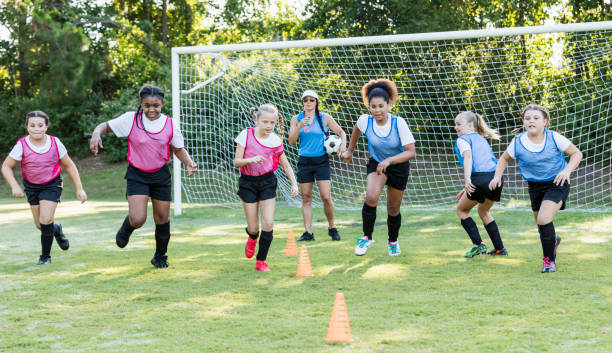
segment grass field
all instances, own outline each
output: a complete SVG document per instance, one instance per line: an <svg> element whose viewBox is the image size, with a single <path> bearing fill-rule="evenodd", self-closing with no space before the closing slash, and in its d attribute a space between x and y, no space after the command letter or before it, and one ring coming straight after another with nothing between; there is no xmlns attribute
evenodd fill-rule
<svg viewBox="0 0 612 353"><path fill-rule="evenodd" d="M493 210L510 256L505 258L479 257L465 260L461 255L470 244L453 211L403 209L403 224L400 235L402 255L394 259L386 254L386 215L380 212L374 236L377 241L365 257L353 256L354 240L361 228L359 211L337 211L342 242L331 242L325 231L322 210L315 210L315 242L307 244L315 277L296 278L297 258L283 256L287 231L302 232L299 208L278 208L274 238L268 260L272 272L254 273L254 259L244 259L244 220L241 209L195 206L186 207L183 217L173 218L168 270L156 270L148 263L154 251L152 218L134 236L126 249L116 248L113 235L127 211L127 203L114 195L123 191L121 179L111 186L101 173L91 176L84 172L85 185L98 182L104 191L89 189L90 201L80 206L69 187L56 215L71 243L71 249L64 253L54 243L51 266L36 265L40 249L39 233L35 229L25 200L0 199L0 352L461 352L611 352L612 346L612 214L561 212L554 222L562 239L558 257L559 273L540 274L541 252L537 230L529 211ZM345 294L354 342L349 344L326 343L325 338L335 293ZM124 170L117 165L104 171L112 176Z"/></svg>

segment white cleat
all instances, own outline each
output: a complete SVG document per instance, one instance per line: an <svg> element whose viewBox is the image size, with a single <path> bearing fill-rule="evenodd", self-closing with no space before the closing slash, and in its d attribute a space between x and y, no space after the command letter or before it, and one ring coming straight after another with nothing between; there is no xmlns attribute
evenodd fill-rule
<svg viewBox="0 0 612 353"><path fill-rule="evenodd" d="M369 240L369 239L365 237L363 238L356 238L355 255L360 256L364 255L368 252L367 251L373 242L373 240Z"/></svg>

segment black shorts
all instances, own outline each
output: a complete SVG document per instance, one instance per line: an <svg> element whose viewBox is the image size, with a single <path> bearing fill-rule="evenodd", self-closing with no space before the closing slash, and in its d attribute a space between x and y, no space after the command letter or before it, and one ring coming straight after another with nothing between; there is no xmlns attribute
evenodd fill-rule
<svg viewBox="0 0 612 353"><path fill-rule="evenodd" d="M154 199L162 201L172 201L171 186L171 177L168 165L164 165L159 171L152 173L143 172L139 170L131 165L128 165L125 177L127 181L126 196L137 195L147 195Z"/></svg>
<svg viewBox="0 0 612 353"><path fill-rule="evenodd" d="M60 202L60 198L62 193L63 187L63 181L60 175L46 184L33 184L23 179L24 190L26 194L29 205L39 205L41 200L45 200L55 202Z"/></svg>
<svg viewBox="0 0 612 353"><path fill-rule="evenodd" d="M567 181L562 185L555 185L553 181L540 182L528 181L528 187L531 203L532 211L539 211L541 205L544 200L550 200L556 203L563 201L561 208L561 210L565 209L566 201L568 197L570 189L570 185Z"/></svg>
<svg viewBox="0 0 612 353"><path fill-rule="evenodd" d="M405 190L407 183L409 175L410 169L410 162L404 162L402 163L394 164L390 164L386 169L384 173L387 177L386 185L394 188L400 190ZM379 163L374 159L370 157L370 158L367 164L367 174L375 173Z"/></svg>
<svg viewBox="0 0 612 353"><path fill-rule="evenodd" d="M330 180L330 169L329 158L327 154L319 157L308 157L300 156L298 162L297 179L298 183L311 183L315 181L326 180Z"/></svg>
<svg viewBox="0 0 612 353"><path fill-rule="evenodd" d="M250 176L242 174L239 179L239 188L237 192L238 196L246 203L255 203L259 201L275 198L276 197L277 183L277 179L273 171L271 172L260 176Z"/></svg>
<svg viewBox="0 0 612 353"><path fill-rule="evenodd" d="M475 187L475 191L470 194L466 194L467 198L470 200L476 201L480 203L484 203L486 198L493 201L500 201L501 194L503 187L503 177L501 181L502 185L493 190L489 190L489 184L495 173L494 171L492 172L476 172L472 173L471 178L471 182Z"/></svg>

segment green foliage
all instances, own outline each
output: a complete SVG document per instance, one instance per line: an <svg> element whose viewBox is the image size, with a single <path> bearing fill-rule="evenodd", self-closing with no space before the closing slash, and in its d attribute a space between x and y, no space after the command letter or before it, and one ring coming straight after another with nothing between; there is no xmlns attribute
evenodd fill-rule
<svg viewBox="0 0 612 353"><path fill-rule="evenodd" d="M424 32L540 24L552 14L546 12L552 6L563 4L563 0L469 0L460 2L448 0L385 1L331 0L309 0L303 14L296 14L286 1L262 0L251 1L231 0L221 3L216 1L174 0L145 1L139 0L114 0L109 3L36 0L7 0L0 5L0 23L10 31L10 39L0 41L0 121L4 128L0 132L0 151L6 152L25 131L22 126L23 115L32 109L45 110L52 118L50 133L60 136L72 154L83 155L87 153L87 135L96 124L136 107L135 92L145 82L158 82L170 93L169 53L172 46L268 41L313 38ZM338 71L336 66L324 59L317 62L306 54L299 64L309 68L323 89L333 83L350 90L347 79L359 72L368 71L374 76L387 70L384 62L374 62L365 53L349 59L352 69ZM598 0L573 0L556 16L563 22L589 21L610 19L610 3ZM440 80L447 79L443 65L461 65L471 73L503 73L508 67L487 58L476 60L439 56L439 64L428 72L405 72L404 75L430 75ZM477 83L459 85L452 88L464 92L490 96L493 100L516 93L532 93L529 80L517 83L501 83L496 87L479 87ZM422 91L421 109L426 111L428 106L444 104L450 109L462 102L451 102L443 94ZM573 68L576 77L601 77L594 82L604 82L611 75L587 64L576 64ZM524 40L514 48L499 48L501 55L508 55L509 61L521 60L524 67L533 54L524 51ZM126 141L107 139L106 159L121 160ZM574 62L583 62L579 40L572 38L571 48ZM420 60L433 53L410 52L392 60ZM346 97L333 97L326 104L340 110ZM258 84L255 79L250 89L257 90ZM561 96L567 100L563 88L558 88ZM361 110L361 105L358 101L352 109ZM277 99L282 99L287 92L280 92ZM294 73L296 81L302 79L299 73ZM588 90L598 87L583 87Z"/></svg>

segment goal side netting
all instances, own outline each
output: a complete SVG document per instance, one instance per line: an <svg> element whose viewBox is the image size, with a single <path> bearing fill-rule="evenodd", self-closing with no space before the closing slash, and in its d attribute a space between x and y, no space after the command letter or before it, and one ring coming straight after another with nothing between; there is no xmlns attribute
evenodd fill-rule
<svg viewBox="0 0 612 353"><path fill-rule="evenodd" d="M185 136L186 148L199 166L199 172L190 178L175 158L175 212L179 213L183 196L186 202L237 205L241 202L236 194L239 172L233 165L235 138L241 130L254 125L248 109L266 103L275 104L284 118L286 154L295 171L297 167L297 146L287 144L290 118L302 111L301 94L305 89L315 89L319 94L321 111L330 114L349 136L359 116L368 112L362 101L360 90L364 83L374 78L389 78L397 84L400 96L391 113L405 118L416 139L417 158L413 160L403 205L437 207L455 204L455 196L462 188L463 173L452 148L455 139L454 118L459 111L471 110L484 116L490 126L499 130L502 140L489 142L498 158L514 136L511 131L521 125L520 110L530 102L548 106L552 117L549 127L570 139L585 154L582 162L572 176L569 206L573 208L608 209L612 206L611 158L612 140L612 22L389 36L173 48L173 117L178 120ZM332 196L338 208L359 208L364 200L366 185L367 142L363 136L359 141L352 162L348 165L336 157L331 158ZM515 162L507 168L501 204L510 207L525 207L530 204L526 184L518 172ZM299 205L301 201L290 199L290 183L279 167L278 202ZM315 204L320 204L315 187Z"/></svg>

